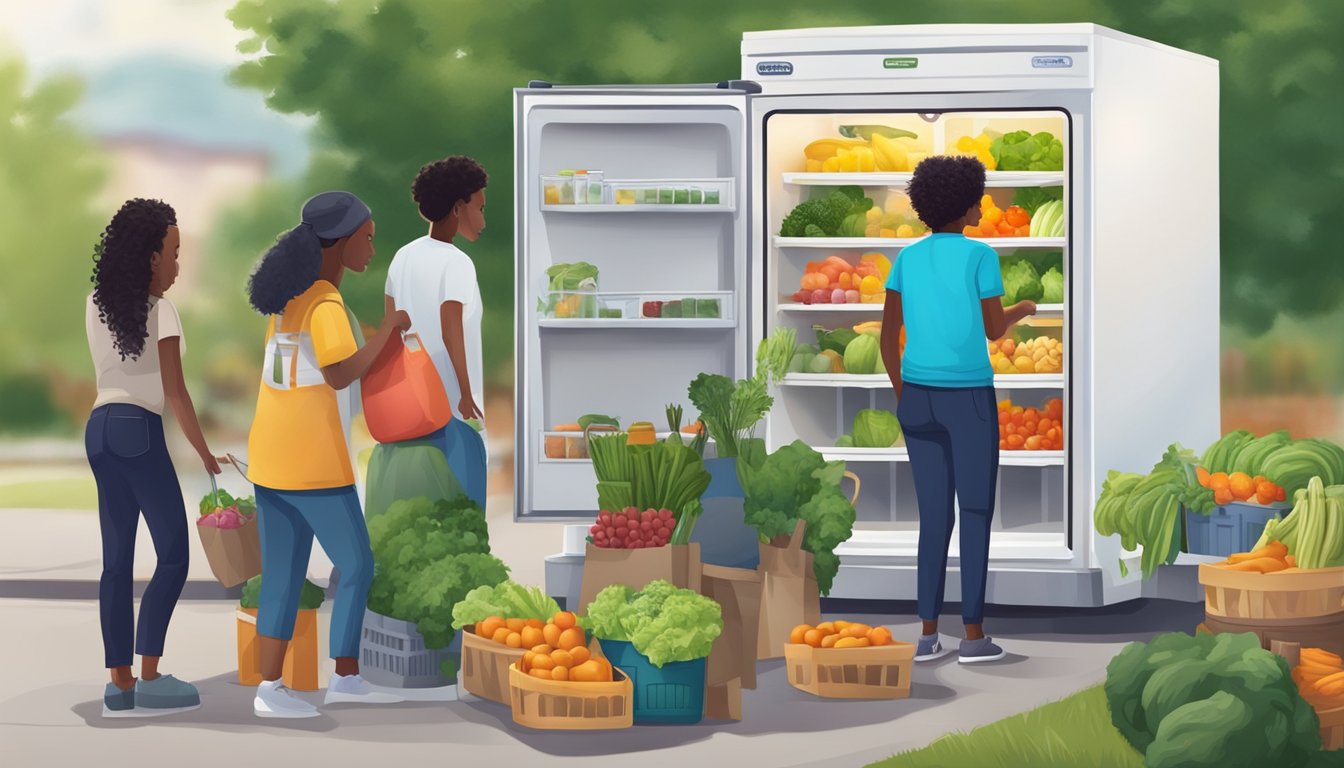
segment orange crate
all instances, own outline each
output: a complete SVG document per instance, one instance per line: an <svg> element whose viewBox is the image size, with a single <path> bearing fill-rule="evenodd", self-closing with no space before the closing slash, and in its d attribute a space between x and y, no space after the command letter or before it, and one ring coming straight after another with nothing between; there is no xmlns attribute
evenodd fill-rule
<svg viewBox="0 0 1344 768"><path fill-rule="evenodd" d="M546 730L595 730L629 728L633 723L633 690L631 680L617 668L613 668L614 681L610 683L557 681L544 680L522 673L515 664L509 667L509 684L513 721L527 727Z"/></svg>
<svg viewBox="0 0 1344 768"><path fill-rule="evenodd" d="M520 648L512 648L478 636L469 627L462 628L462 682L466 691L481 698L508 705L510 701L509 685L509 668L522 658L526 651Z"/></svg>
<svg viewBox="0 0 1344 768"><path fill-rule="evenodd" d="M804 644L787 643L784 647L788 682L796 688L824 698L889 699L909 697L915 645L896 641L889 645L860 648L817 648Z"/></svg>

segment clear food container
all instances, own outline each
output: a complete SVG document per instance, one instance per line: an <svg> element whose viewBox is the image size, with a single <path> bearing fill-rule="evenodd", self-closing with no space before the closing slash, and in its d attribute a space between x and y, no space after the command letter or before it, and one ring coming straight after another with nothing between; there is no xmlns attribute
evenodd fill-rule
<svg viewBox="0 0 1344 768"><path fill-rule="evenodd" d="M559 205L561 202L561 189L562 185L571 181L568 177L557 175L541 175L542 196L543 194L542 205Z"/></svg>
<svg viewBox="0 0 1344 768"><path fill-rule="evenodd" d="M586 203L594 205L606 203L603 171L598 170L588 170L587 175Z"/></svg>
<svg viewBox="0 0 1344 768"><path fill-rule="evenodd" d="M732 292L724 291L710 292L670 293L643 294L639 298L639 317L649 319L668 319L729 320L733 319Z"/></svg>
<svg viewBox="0 0 1344 768"><path fill-rule="evenodd" d="M599 309L600 305L598 296L595 292L587 291L553 291L545 294L545 303L542 314L546 317L561 319L595 319L599 317Z"/></svg>
<svg viewBox="0 0 1344 768"><path fill-rule="evenodd" d="M575 171L571 170L561 170L558 174L561 179L559 186L559 204L574 204L575 200Z"/></svg>
<svg viewBox="0 0 1344 768"><path fill-rule="evenodd" d="M589 178L586 170L576 170L574 177L574 204L587 204Z"/></svg>

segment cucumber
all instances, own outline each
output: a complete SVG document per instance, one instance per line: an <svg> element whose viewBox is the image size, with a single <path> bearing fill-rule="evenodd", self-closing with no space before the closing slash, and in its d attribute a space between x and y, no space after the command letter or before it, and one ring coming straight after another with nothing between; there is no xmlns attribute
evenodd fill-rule
<svg viewBox="0 0 1344 768"><path fill-rule="evenodd" d="M906 138L917 139L918 135L909 131L882 125L841 125L838 132L844 137L862 139L866 141L871 141L874 134L878 134L888 138Z"/></svg>

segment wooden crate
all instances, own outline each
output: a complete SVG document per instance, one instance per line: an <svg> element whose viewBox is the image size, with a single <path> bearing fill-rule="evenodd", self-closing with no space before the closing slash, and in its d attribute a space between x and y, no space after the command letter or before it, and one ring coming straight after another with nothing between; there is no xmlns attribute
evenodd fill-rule
<svg viewBox="0 0 1344 768"><path fill-rule="evenodd" d="M631 680L617 668L613 668L614 682L608 683L556 681L544 680L525 674L514 665L509 668L510 700L514 722L527 727L546 730L595 730L629 728L633 723L633 692Z"/></svg>
<svg viewBox="0 0 1344 768"><path fill-rule="evenodd" d="M910 695L912 670L915 648L913 644L896 641L886 646L837 649L814 648L805 644L786 643L784 650L788 682L796 688L824 698L888 699L906 698Z"/></svg>
<svg viewBox="0 0 1344 768"><path fill-rule="evenodd" d="M1324 750L1339 750L1344 749L1344 706L1333 709L1317 712L1320 723L1320 732Z"/></svg>
<svg viewBox="0 0 1344 768"><path fill-rule="evenodd" d="M478 636L469 626L462 629L462 682L466 691L481 698L508 705L510 700L509 668L523 657L526 651L521 648L512 648Z"/></svg>
<svg viewBox="0 0 1344 768"><path fill-rule="evenodd" d="M1199 583L1204 586L1207 616L1234 619L1296 619L1327 616L1344 611L1344 567L1305 570L1294 568L1267 574L1231 570L1208 564L1200 564L1198 573Z"/></svg>

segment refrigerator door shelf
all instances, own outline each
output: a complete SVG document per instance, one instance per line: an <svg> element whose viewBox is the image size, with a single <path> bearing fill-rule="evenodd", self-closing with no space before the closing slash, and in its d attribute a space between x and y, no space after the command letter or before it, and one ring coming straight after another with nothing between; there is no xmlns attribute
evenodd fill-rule
<svg viewBox="0 0 1344 768"><path fill-rule="evenodd" d="M841 250L863 250L903 248L917 243L922 238L851 238L811 237L790 237L776 236L774 240L776 247L783 248ZM1003 237L1005 238L970 238L988 245L992 248L1004 250L1033 249L1064 249L1068 240L1064 238Z"/></svg>
<svg viewBox="0 0 1344 768"><path fill-rule="evenodd" d="M891 389L891 381L887 374L861 374L829 373L823 374L789 373L777 385L783 387L821 387L867 389ZM1064 374L1004 374L994 376L994 385L996 389L1063 389L1065 384Z"/></svg>
<svg viewBox="0 0 1344 768"><path fill-rule="evenodd" d="M914 174L910 172L812 172L786 172L781 175L784 185L809 186L825 186L856 185L864 187L884 187L904 189ZM986 173L986 188L1017 188L1063 186L1065 182L1065 173L1045 171L1039 172L991 171Z"/></svg>
<svg viewBox="0 0 1344 768"><path fill-rule="evenodd" d="M550 311L544 311L538 321L539 327L590 328L730 328L736 326L734 293L730 291L686 291L651 293L586 292L552 292L548 294Z"/></svg>
<svg viewBox="0 0 1344 768"><path fill-rule="evenodd" d="M730 177L720 178L623 180L611 179L604 182L603 204L575 205L553 202L543 197L542 211L567 213L624 212L730 212L735 211L735 179ZM541 176L543 189L549 176Z"/></svg>
<svg viewBox="0 0 1344 768"><path fill-rule="evenodd" d="M541 462L581 463L591 463L591 457L588 453L584 434L580 432L566 431L545 431L541 433L543 449ZM655 433L656 440L666 440L671 434L668 430ZM684 432L679 434L685 444L689 444L695 436ZM714 441L709 439L706 445L713 445Z"/></svg>
<svg viewBox="0 0 1344 768"><path fill-rule="evenodd" d="M811 304L789 303L780 303L776 310L782 313L799 312L824 313L842 312L847 313L863 313L880 316L884 308L883 303ZM1019 324L1033 325L1032 319L1044 317L1057 317L1063 314L1064 304L1038 304L1036 316L1019 321Z"/></svg>
<svg viewBox="0 0 1344 768"><path fill-rule="evenodd" d="M849 448L818 446L813 446L827 461L866 462L908 462L909 458L906 447L901 446L886 448ZM1037 467L1065 466L1065 451L1050 451L1002 450L1000 454L1000 466Z"/></svg>

